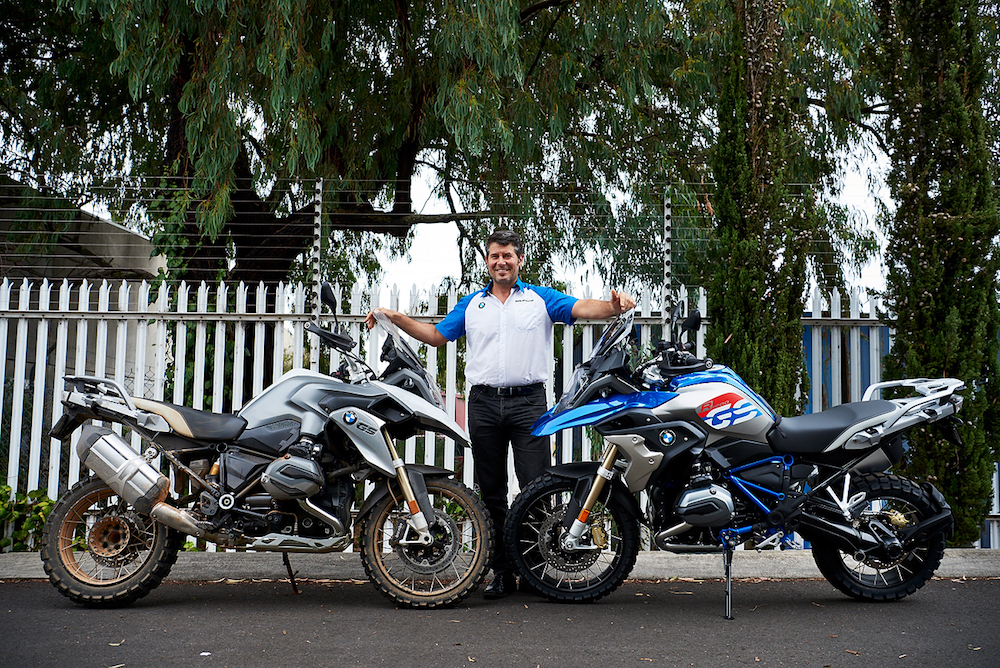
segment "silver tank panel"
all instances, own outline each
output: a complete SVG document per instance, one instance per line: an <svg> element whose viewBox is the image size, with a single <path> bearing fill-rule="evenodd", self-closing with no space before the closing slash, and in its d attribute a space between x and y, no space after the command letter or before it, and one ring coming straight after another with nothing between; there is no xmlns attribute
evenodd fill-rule
<svg viewBox="0 0 1000 668"><path fill-rule="evenodd" d="M292 419L300 422L302 434L315 437L321 433L328 417L318 403L331 392L348 395L356 395L361 398L372 398L384 393L379 389L367 384L349 384L311 370L297 369L284 374L279 380L254 398L239 411L238 415L247 421L247 431L284 419Z"/></svg>

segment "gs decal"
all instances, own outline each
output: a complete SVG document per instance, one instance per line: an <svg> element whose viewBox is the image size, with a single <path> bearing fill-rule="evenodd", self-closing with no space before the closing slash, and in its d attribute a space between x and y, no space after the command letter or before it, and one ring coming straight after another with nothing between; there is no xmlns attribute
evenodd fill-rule
<svg viewBox="0 0 1000 668"><path fill-rule="evenodd" d="M750 400L734 392L730 392L718 396L702 404L698 411L698 415L710 426L716 429L725 429L763 415L762 411Z"/></svg>

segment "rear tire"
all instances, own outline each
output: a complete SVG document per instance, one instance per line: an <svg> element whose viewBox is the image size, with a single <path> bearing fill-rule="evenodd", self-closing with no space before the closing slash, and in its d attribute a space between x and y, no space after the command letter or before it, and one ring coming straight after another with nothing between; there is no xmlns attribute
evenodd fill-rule
<svg viewBox="0 0 1000 668"><path fill-rule="evenodd" d="M901 599L915 592L928 581L939 566L945 550L945 537L943 531L928 538L899 555L870 556L860 560L819 538L813 539L813 557L820 571L833 586L847 595L862 601L892 601ZM887 474L867 474L854 479L850 492L866 491L870 506L861 517L862 524L876 520L897 533L931 516L935 510L926 492L909 479Z"/></svg>
<svg viewBox="0 0 1000 668"><path fill-rule="evenodd" d="M41 545L41 557L45 571L52 585L61 593L77 603L92 607L115 607L127 605L144 596L161 583L175 561L183 539L182 534L139 513L99 479L91 478L77 483L58 501L44 527Z"/></svg>
<svg viewBox="0 0 1000 668"><path fill-rule="evenodd" d="M505 529L505 543L510 561L515 564L523 582L551 600L561 602L584 602L597 600L611 593L620 586L635 565L640 543L639 521L612 497L603 503L597 501L588 519L588 534L583 536L595 546L593 550L567 552L560 546L559 538L563 533L562 521L575 487L575 481L545 474L528 485L517 497L508 513Z"/></svg>
<svg viewBox="0 0 1000 668"><path fill-rule="evenodd" d="M400 539L412 539L416 533L406 525L410 515L405 499L395 499L389 493L366 514L361 530L361 559L367 574L375 586L391 600L406 607L430 609L456 604L474 591L482 581L492 560L495 544L491 519L478 496L462 483L444 478L426 479L426 486L436 516L428 522L435 542L427 546L404 543Z"/></svg>

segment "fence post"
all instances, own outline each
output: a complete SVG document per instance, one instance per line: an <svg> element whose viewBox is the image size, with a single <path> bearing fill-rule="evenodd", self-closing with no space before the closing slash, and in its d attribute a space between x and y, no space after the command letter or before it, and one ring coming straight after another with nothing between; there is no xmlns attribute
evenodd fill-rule
<svg viewBox="0 0 1000 668"><path fill-rule="evenodd" d="M662 311L661 316L663 328L665 332L672 307L672 295L671 291L672 277L672 201L669 184L664 193L663 233L664 275L661 296Z"/></svg>
<svg viewBox="0 0 1000 668"><path fill-rule="evenodd" d="M321 313L322 306L320 298L320 272L322 229L323 192L323 178L318 178L315 185L316 197L315 212L313 222L312 273L311 279L312 297L311 305L313 320L318 324ZM310 370L319 371L320 351L319 338L315 335L311 335L310 342ZM343 311L338 302L338 310Z"/></svg>

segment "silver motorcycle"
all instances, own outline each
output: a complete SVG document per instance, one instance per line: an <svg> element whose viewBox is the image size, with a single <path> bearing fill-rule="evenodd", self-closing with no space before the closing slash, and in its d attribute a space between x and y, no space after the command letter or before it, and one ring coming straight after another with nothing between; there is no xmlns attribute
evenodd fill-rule
<svg viewBox="0 0 1000 668"><path fill-rule="evenodd" d="M432 608L454 604L468 596L482 581L494 554L493 522L477 495L446 469L403 462L395 443L428 429L468 447L467 433L447 414L434 378L423 368L417 355L388 320L376 314L378 325L387 335L380 357L388 366L379 376L351 351L355 344L335 323L332 332L310 321L305 328L342 354L340 370L329 376L308 370L292 370L234 414L218 414L131 396L113 379L67 376L64 413L51 432L61 441L80 428L76 449L82 463L97 475L76 484L58 501L44 528L41 557L51 583L65 596L86 606L125 606L151 592L168 573L187 535L227 548L281 553L294 588L296 584L287 554L339 552L356 545L369 580L388 598L405 607ZM149 447L140 455L122 434L137 433ZM322 302L335 309L333 290L325 283ZM362 501L362 486L372 489Z"/></svg>

